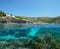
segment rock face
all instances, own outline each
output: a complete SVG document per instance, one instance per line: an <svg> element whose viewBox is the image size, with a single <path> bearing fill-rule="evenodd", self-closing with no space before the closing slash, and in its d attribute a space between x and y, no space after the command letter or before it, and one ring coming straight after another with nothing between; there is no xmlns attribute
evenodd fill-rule
<svg viewBox="0 0 60 49"><path fill-rule="evenodd" d="M28 21L18 19L14 17L7 16L5 17L0 17L0 23L26 23Z"/></svg>

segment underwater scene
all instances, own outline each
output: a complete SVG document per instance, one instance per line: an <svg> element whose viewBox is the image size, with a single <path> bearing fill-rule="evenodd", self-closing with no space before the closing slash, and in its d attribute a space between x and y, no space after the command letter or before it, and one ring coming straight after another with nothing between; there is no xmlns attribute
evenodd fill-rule
<svg viewBox="0 0 60 49"><path fill-rule="evenodd" d="M11 23L0 23L0 49L60 49L60 24L25 24Z"/></svg>

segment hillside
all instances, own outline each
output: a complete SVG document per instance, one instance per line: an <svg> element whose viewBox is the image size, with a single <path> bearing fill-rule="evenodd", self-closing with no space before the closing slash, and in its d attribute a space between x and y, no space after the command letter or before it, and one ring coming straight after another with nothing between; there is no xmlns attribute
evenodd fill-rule
<svg viewBox="0 0 60 49"><path fill-rule="evenodd" d="M25 20L32 23L37 22L49 23L60 23L60 16L52 17L28 17L16 16L16 18L18 18L22 20Z"/></svg>
<svg viewBox="0 0 60 49"><path fill-rule="evenodd" d="M60 16L57 16L53 18L51 17L30 17L18 16L14 16L11 14L6 14L5 12L1 11L0 12L0 22L3 23L8 23L6 22L11 23L11 22L14 23L32 23L36 22L39 23L37 22L49 23L60 23Z"/></svg>

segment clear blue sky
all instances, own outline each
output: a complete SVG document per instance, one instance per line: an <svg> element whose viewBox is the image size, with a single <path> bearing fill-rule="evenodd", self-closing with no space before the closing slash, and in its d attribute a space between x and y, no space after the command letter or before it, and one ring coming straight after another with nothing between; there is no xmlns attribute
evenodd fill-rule
<svg viewBox="0 0 60 49"><path fill-rule="evenodd" d="M60 0L0 0L0 10L1 10L7 13L15 15L26 16L32 16L30 17L35 16L35 17L38 16L51 16L49 17L54 16L60 16Z"/></svg>

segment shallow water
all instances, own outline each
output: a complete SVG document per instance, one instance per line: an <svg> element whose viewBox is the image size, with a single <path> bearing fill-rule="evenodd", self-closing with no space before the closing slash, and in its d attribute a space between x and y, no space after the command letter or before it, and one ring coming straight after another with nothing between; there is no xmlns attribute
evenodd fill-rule
<svg viewBox="0 0 60 49"><path fill-rule="evenodd" d="M9 23L11 24L7 23L9 24L0 24L0 39L6 39L4 40L11 39L15 39L26 38L30 36L38 36L42 37L46 34L49 34L53 36L53 38L56 38L54 39L59 38L60 40L60 24L19 24Z"/></svg>

